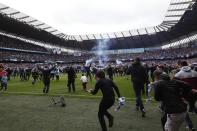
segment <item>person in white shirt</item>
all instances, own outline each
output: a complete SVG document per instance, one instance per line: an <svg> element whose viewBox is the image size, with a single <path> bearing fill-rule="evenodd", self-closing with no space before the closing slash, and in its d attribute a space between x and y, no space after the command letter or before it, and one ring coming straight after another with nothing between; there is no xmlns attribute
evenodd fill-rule
<svg viewBox="0 0 197 131"><path fill-rule="evenodd" d="M88 81L86 76L83 74L82 73L81 79L80 79L83 86L83 90L86 91L86 86Z"/></svg>

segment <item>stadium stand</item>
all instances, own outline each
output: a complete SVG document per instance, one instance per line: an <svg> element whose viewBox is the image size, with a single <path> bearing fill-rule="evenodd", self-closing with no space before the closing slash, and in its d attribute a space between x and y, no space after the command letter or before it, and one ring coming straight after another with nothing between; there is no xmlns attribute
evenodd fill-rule
<svg viewBox="0 0 197 131"><path fill-rule="evenodd" d="M179 48L162 50L150 51L146 51L142 53L119 54L112 54L108 56L108 61L111 62L115 62L117 59L123 61L128 62L133 60L137 57L141 58L144 61L153 61L170 60L187 59L196 58L197 56L197 47L186 47L184 48ZM86 60L92 58L97 56L93 54L92 55L88 54L83 54L80 56L75 56L72 54L47 54L23 52L10 51L4 50L0 50L0 52L1 56L0 61L12 61L14 60L26 62L34 62L53 61L60 61L63 63L85 63Z"/></svg>
<svg viewBox="0 0 197 131"><path fill-rule="evenodd" d="M163 22L161 24L154 27L140 29L118 32L101 34L97 34L73 36L67 36L61 37L57 37L61 34L55 34L56 30L48 31L46 27L41 28L40 25L42 24L32 24L38 22L38 20L33 20L25 21L24 16L19 18L14 17L16 15L11 15L15 18L10 17L9 13L4 13L0 14L0 29L4 31L28 38L49 43L53 45L61 46L67 48L71 48L75 50L80 49L78 50L83 50L90 51L98 44L98 40L109 39L108 46L109 44L109 50L123 49L138 48L143 48L159 46L166 44L172 43L174 41L178 40L180 41L182 37L186 37L197 30L197 25L196 27L197 19L197 5L196 1L190 1L172 0ZM3 6L1 12L3 12L11 8ZM14 11L17 12L19 11Z"/></svg>
<svg viewBox="0 0 197 131"><path fill-rule="evenodd" d="M0 48L5 48L16 49L29 50L34 51L38 51L47 52L47 49L43 47L38 46L33 44L27 43L23 41L12 38L10 38L6 36L0 35Z"/></svg>
<svg viewBox="0 0 197 131"><path fill-rule="evenodd" d="M0 7L1 11L0 16L0 30L5 33L12 34L20 38L29 39L42 42L44 46L37 45L33 43L26 42L19 39L11 38L7 36L0 35L0 44L1 61L8 61L11 59L15 59L29 62L36 61L60 61L68 63L73 62L83 63L88 59L96 56L89 51L93 51L98 49L96 47L99 41L108 41L105 43L108 47L107 50L135 49L143 49L144 51L137 53L126 53L109 54L109 61L116 61L116 59L123 59L127 61L139 57L145 60L161 60L191 58L196 57L196 47L192 48L197 38L196 32L197 28L197 15L197 1L189 1L185 2L172 0L163 22L159 25L154 27L126 31L103 34L94 34L83 36L68 36L69 40L63 37L57 37L60 35L54 35L54 31L47 31L46 27L41 28L42 24L33 24L39 21L30 19L29 21L23 19L29 18L31 16L25 16L16 18L14 14L20 14L20 12L14 10L11 16L9 13L5 13L6 10L13 10L9 7L5 6ZM50 50L43 47L47 45L60 46L63 48L71 48L73 51L84 50L80 52L83 54L77 57L73 54L53 54ZM178 49L161 50L161 47L168 44L170 48L175 42ZM157 47L157 50L149 51L148 48L150 49L156 47ZM180 15L171 15L172 12L179 14ZM186 48L180 48L182 47L188 47Z"/></svg>
<svg viewBox="0 0 197 131"><path fill-rule="evenodd" d="M118 32L100 34L78 35L70 36L62 33L48 25L0 3L0 60L1 76L6 82L1 80L1 85L6 84L5 92L7 89L7 84L9 80L8 94L11 93L31 94L31 96L40 96L41 84L42 79L44 86L42 94L49 94L50 79L53 87L58 87L51 89L51 96L60 95L64 95L66 90L69 89L66 93L70 97L70 84L72 83L73 92L72 97L75 92L75 78L78 84L80 83L76 73L78 73L78 76L85 73L90 84L90 90L81 91L80 87L81 85L77 85L77 95L81 97L87 92L95 94L95 90L91 90L95 81L92 82L92 76L97 76L98 82L104 80L105 71L107 76L114 75L115 81L121 85L121 93L125 93L127 98L132 98L127 93L131 87L128 75L131 75L132 85L135 91L131 93L136 96L136 110L139 111L139 104L141 100L141 94L146 94L148 102L151 97L151 90L154 79L153 71L160 71L162 75L168 75L172 76L183 68L180 68L181 63L188 63L187 69L197 70L197 0L172 0L163 22L156 26L147 28ZM46 118L50 120L51 112L55 108L46 108L44 104L35 105L40 100L33 99L33 108L26 107L27 100L20 102L22 108L20 112L26 113L17 113L22 119L24 114L28 114L34 125L38 118L43 116L36 115L35 119L27 113L29 108L45 115L49 109L50 114ZM78 114L83 114L88 113L88 117L92 115L89 112L77 113L77 122L82 120L83 127L87 123L91 126L93 125L91 122L83 122L89 118L84 116L85 119L81 119ZM185 100L182 96L184 94L182 88L175 95L181 95L180 99L177 99L181 104L173 103L172 108L182 104ZM187 124L187 128L193 131L194 129L188 113L188 117ZM170 117L162 108L166 103L160 102L161 106L158 105L163 115ZM70 122L74 117L74 113L69 112L66 116ZM121 121L125 124L129 123L129 127L127 130L135 129L133 127L134 123ZM197 113L197 109L193 104L193 110L190 106L190 113ZM80 101L78 102L86 105L80 111L84 111L85 108L89 108L90 103L86 104ZM32 122L31 125L23 126L18 130L32 128ZM43 123L39 121L39 126L34 126L35 128L47 129L42 127ZM140 107L142 112L142 117L145 117L145 111L144 107ZM62 118L59 123L69 127ZM147 125L155 127L158 123L153 122ZM100 49L99 43L103 43L105 47ZM157 122L159 116L155 110L152 114L157 115ZM16 111L20 107L13 104ZM6 108L2 108L3 113L7 113ZM13 119L13 114L9 112L6 116L12 115L11 119ZM115 86L115 84L108 84L104 81L103 84ZM102 100L110 100L112 97L107 97ZM98 75L99 70L105 70L100 73L100 79ZM10 106L4 98L3 99L5 104ZM152 107L147 109L149 112L154 109ZM28 86L31 75L33 79ZM180 112L170 112L174 114L180 114ZM145 130L150 131L141 124L140 124ZM131 111L131 107L125 116L129 116L128 112ZM67 72L68 79L64 80ZM76 106L79 104L69 104L69 106L73 105ZM186 108L181 112L186 113ZM57 121L58 115L53 120ZM60 110L52 112L60 113ZM70 113L73 117L67 117ZM97 82L96 88L100 86ZM19 123L21 119L16 118ZM113 94L113 101L116 101ZM42 105L43 110L38 106ZM132 115L139 115L139 112ZM91 127L88 129L92 130L95 129ZM170 101L177 97L172 97ZM22 125L14 124L18 127ZM47 128L53 129L49 125ZM53 103L56 103L53 97ZM57 127L55 123L51 124ZM170 93L175 92L173 89ZM122 124L118 123L121 128ZM142 87L146 84L146 88ZM113 81L113 78L108 77ZM44 120L45 124L48 121ZM75 121L73 126L76 126ZM136 88L141 85L139 89ZM106 87L105 90L110 88ZM81 130L79 125L78 129ZM138 126L136 129L140 129ZM9 118L7 121L10 122ZM68 82L66 86L66 81Z"/></svg>

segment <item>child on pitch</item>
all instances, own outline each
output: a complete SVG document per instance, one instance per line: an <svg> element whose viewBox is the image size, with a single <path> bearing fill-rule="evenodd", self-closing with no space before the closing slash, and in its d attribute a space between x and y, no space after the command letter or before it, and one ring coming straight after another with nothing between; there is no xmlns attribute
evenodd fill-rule
<svg viewBox="0 0 197 131"><path fill-rule="evenodd" d="M100 103L99 107L98 116L100 124L102 128L102 131L107 131L107 129L104 117L105 115L108 118L109 122L109 127L112 127L113 125L113 119L114 119L112 115L107 111L110 107L112 107L115 101L115 96L114 89L120 99L120 95L118 87L115 85L113 81L105 78L105 74L104 71L98 71L96 75L96 78L97 82L95 86L95 89L92 89L88 90L88 92L94 95L98 92L99 88L101 90L103 97Z"/></svg>
<svg viewBox="0 0 197 131"><path fill-rule="evenodd" d="M7 88L7 84L8 78L7 77L8 73L4 70L4 67L1 63L0 65L0 78L1 86L0 90L4 89L6 92Z"/></svg>
<svg viewBox="0 0 197 131"><path fill-rule="evenodd" d="M80 79L81 82L83 87L83 90L86 91L86 88L88 87L86 87L88 80L87 78L83 73Z"/></svg>

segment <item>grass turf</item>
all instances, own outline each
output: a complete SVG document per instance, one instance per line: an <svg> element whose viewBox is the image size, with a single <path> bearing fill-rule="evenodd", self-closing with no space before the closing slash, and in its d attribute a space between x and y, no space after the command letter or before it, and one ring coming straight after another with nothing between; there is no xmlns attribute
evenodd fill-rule
<svg viewBox="0 0 197 131"><path fill-rule="evenodd" d="M67 81L66 76L62 76L59 81L52 81L49 95L42 95L42 89L43 85L41 81L38 81L35 86L31 86L31 81L20 81L19 78L9 80L8 90L7 93L0 93L0 131L66 131L97 131L101 130L97 117L98 106L99 104L99 99L93 99L92 95L90 95L82 91L82 88L79 79L79 74L76 83L76 93L68 93L66 85ZM160 113L158 110L158 103L145 103L145 107L147 112L147 118L141 118L141 113L136 111L135 110L135 103L132 101L127 101L127 105L117 112L113 111L114 107L109 110L115 117L115 122L113 128L109 129L109 131L138 131L162 131L160 121ZM134 98L133 90L131 87L131 82L124 77L115 77L114 81L119 87L122 96L126 96L128 98ZM52 102L51 97L54 96L58 96L60 95L71 96L72 98L68 97L64 97L67 105L65 108L50 106ZM88 88L94 87L95 79L93 82L88 84ZM192 115L193 123L196 124L197 122L196 116ZM183 126L181 131L186 130ZM100 97L100 93L96 96ZM27 95L20 95L25 94Z"/></svg>
<svg viewBox="0 0 197 131"><path fill-rule="evenodd" d="M78 76L75 82L76 84L76 92L74 93L68 93L67 82L67 77L68 76L64 75L61 76L59 81L54 80L52 81L51 82L50 88L49 95L57 95L61 94L62 95L66 95L86 97L90 97L93 96L83 91L82 90L82 86L80 80L81 75L79 73ZM8 84L8 88L7 92L26 94L38 94L42 93L43 84L42 81L37 81L35 85L33 86L31 83L32 78L28 81L21 81L18 77L15 79L11 78L11 79ZM118 76L119 77L114 77L114 80L117 85L119 88L121 95L126 97L129 98L134 98L134 95L131 82L126 77ZM95 84L95 80L94 78L92 82L88 82L87 87L88 88L94 88ZM100 91L97 95L97 96L101 96Z"/></svg>
<svg viewBox="0 0 197 131"><path fill-rule="evenodd" d="M67 106L64 108L57 106L51 106L51 96L43 96L21 95L0 94L0 104L1 108L0 109L0 131L100 131L101 129L98 121L97 114L98 107L99 103L99 99L91 99L69 98L65 98ZM110 108L110 112L114 115L115 119L114 126L108 130L111 131L162 131L160 123L160 113L158 109L158 103L144 103L147 111L147 117L143 118L141 117L141 113L136 111L135 110L134 102L128 101L126 105L117 112L113 111L114 107ZM194 123L197 123L196 116L191 116ZM181 131L185 131L186 130L183 126Z"/></svg>

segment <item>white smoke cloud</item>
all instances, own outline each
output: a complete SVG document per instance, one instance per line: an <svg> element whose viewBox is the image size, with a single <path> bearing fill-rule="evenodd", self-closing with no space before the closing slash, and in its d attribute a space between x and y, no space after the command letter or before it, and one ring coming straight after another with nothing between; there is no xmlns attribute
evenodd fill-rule
<svg viewBox="0 0 197 131"><path fill-rule="evenodd" d="M108 39L105 39L101 40L97 40L97 45L92 48L92 51L96 51L96 54L99 56L103 56L105 54L104 51L104 50L108 50L110 47L110 40Z"/></svg>
<svg viewBox="0 0 197 131"><path fill-rule="evenodd" d="M87 66L91 64L93 62L93 58L86 60L85 66Z"/></svg>
<svg viewBox="0 0 197 131"><path fill-rule="evenodd" d="M117 59L116 62L117 65L121 65L122 63L123 62Z"/></svg>
<svg viewBox="0 0 197 131"><path fill-rule="evenodd" d="M107 63L108 59L109 60L108 56L104 51L104 50L108 50L110 47L110 40L108 39L104 39L102 40L98 40L96 45L92 48L92 51L94 51L96 56L97 57L94 57L90 59L86 60L86 64L85 65L87 66L92 63L96 63L94 62L98 61L99 65L105 67Z"/></svg>

